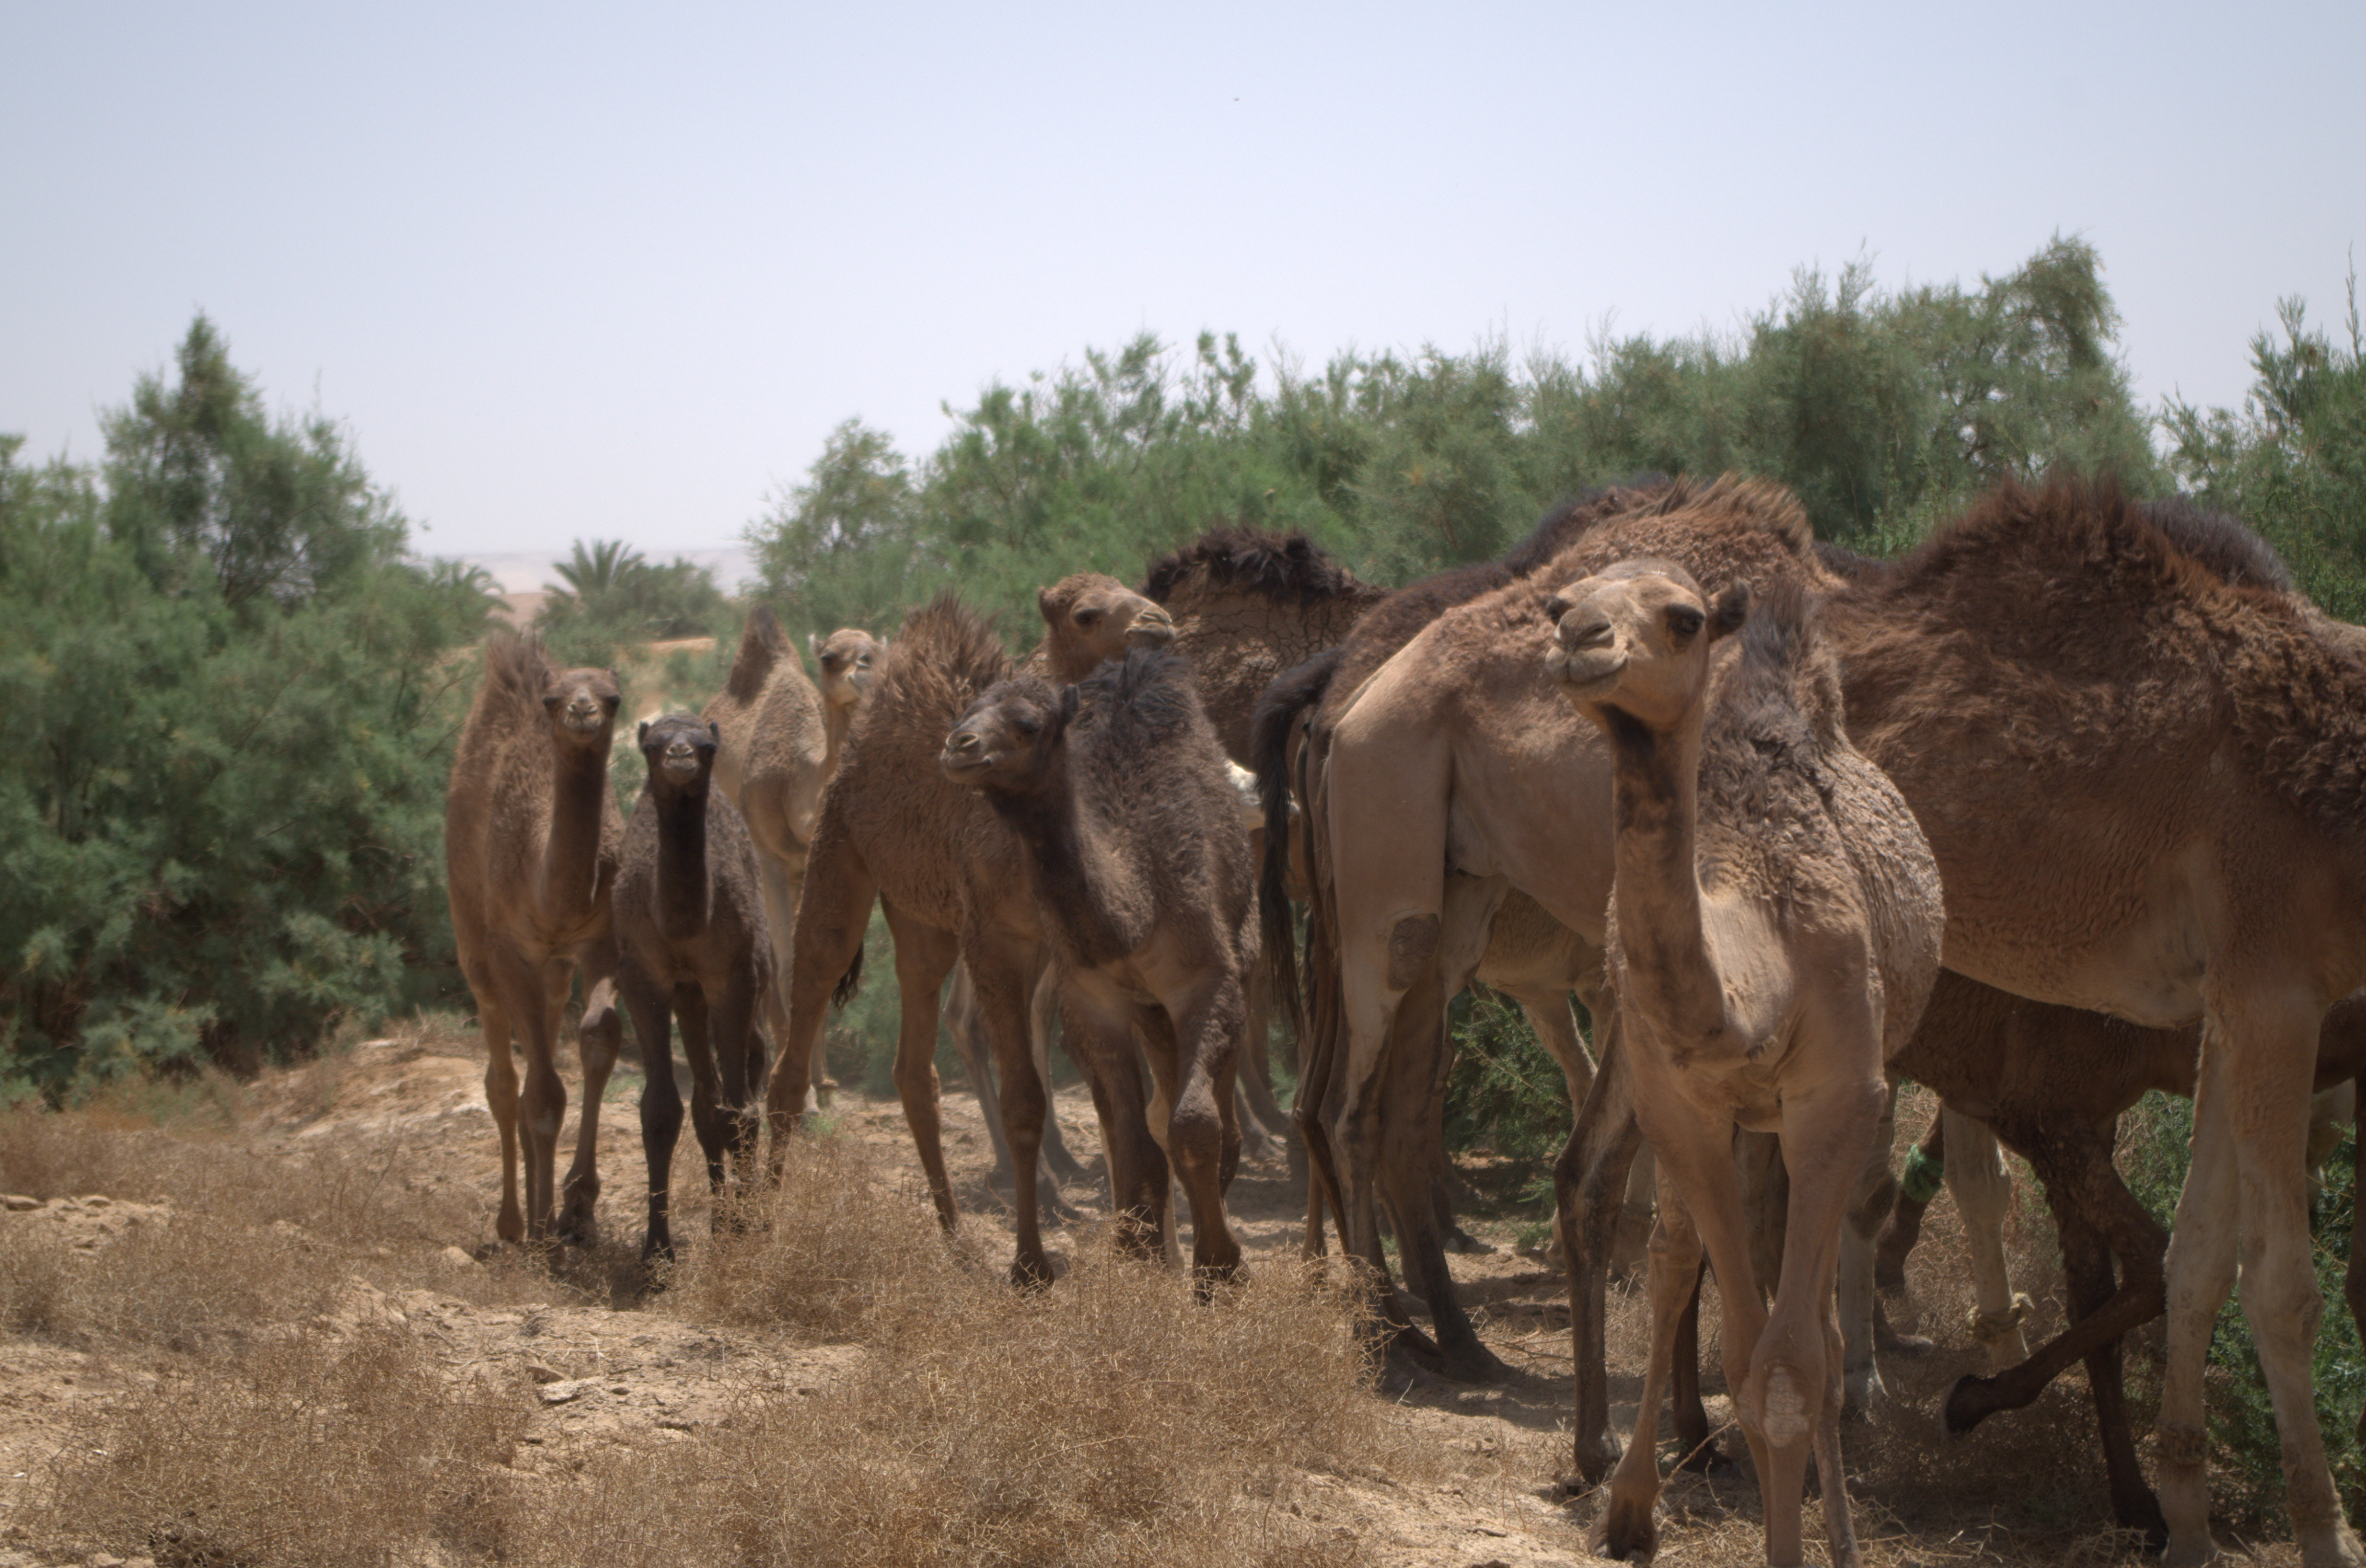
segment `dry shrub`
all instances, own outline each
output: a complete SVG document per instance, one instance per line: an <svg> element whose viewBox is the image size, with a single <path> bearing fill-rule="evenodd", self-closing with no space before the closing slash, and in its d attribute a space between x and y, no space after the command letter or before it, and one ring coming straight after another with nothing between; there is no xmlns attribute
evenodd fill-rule
<svg viewBox="0 0 2366 1568"><path fill-rule="evenodd" d="M532 1402L517 1386L448 1383L421 1343L402 1333L365 1330L344 1341L310 1337L260 1346L243 1356L170 1375L115 1407L91 1434L60 1457L25 1526L38 1542L152 1554L159 1564L342 1565L417 1561L428 1550L477 1558L490 1540L501 1464L523 1428Z"/></svg>
<svg viewBox="0 0 2366 1568"><path fill-rule="evenodd" d="M73 1332L76 1265L60 1232L32 1216L0 1215L0 1332L61 1338Z"/></svg>
<svg viewBox="0 0 2366 1568"><path fill-rule="evenodd" d="M0 1223L0 1327L68 1343L112 1343L193 1352L242 1343L263 1327L327 1311L343 1277L334 1260L296 1238L188 1214L137 1226L87 1253L76 1255L59 1226L43 1215L27 1215Z"/></svg>
<svg viewBox="0 0 2366 1568"><path fill-rule="evenodd" d="M860 1338L867 1349L848 1374L823 1386L751 1388L734 1419L650 1450L599 1458L576 1479L520 1490L501 1555L524 1562L928 1564L986 1562L1066 1564L1352 1561L1352 1545L1314 1537L1283 1505L1300 1472L1369 1473L1377 1459L1409 1470L1429 1462L1388 1427L1345 1300L1296 1266L1271 1266L1201 1305L1183 1274L1090 1250L1049 1289L1022 1295L1003 1282L999 1260L968 1261L938 1233L921 1195L895 1186L873 1157L849 1142L799 1140L783 1196L742 1236L727 1232L694 1255L664 1310L786 1327L806 1336Z"/></svg>

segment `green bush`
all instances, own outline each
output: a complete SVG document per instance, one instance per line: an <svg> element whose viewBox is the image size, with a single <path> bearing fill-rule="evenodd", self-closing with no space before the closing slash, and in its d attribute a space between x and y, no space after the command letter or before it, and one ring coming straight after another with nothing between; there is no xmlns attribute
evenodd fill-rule
<svg viewBox="0 0 2366 1568"><path fill-rule="evenodd" d="M176 379L142 378L129 407L107 415L103 465L19 465L17 438L0 439L0 701L13 732L0 773L0 1081L32 1082L54 1096L77 1081L209 1059L242 1064L309 1047L338 1016L373 1016L451 994L456 984L442 874L441 812L450 743L474 665L449 651L481 630L490 601L479 574L404 562L405 524L328 420L272 420L202 316L179 347Z"/></svg>

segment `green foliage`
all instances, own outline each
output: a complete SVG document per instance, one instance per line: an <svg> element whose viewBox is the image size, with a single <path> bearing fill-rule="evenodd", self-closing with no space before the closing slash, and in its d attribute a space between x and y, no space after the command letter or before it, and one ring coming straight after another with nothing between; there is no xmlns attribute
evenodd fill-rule
<svg viewBox="0 0 2366 1568"><path fill-rule="evenodd" d="M107 456L99 467L18 465L19 440L0 440L0 695L13 739L0 767L0 1076L60 1092L73 1081L208 1058L236 1062L307 1047L338 1015L377 1014L448 991L450 942L439 847L444 778L468 663L445 655L484 624L485 586L463 570L403 563L404 522L327 419L273 422L202 316L179 347L177 381L142 378L130 406L106 416Z"/></svg>
<svg viewBox="0 0 2366 1568"><path fill-rule="evenodd" d="M1448 1083L1446 1138L1449 1149L1484 1148L1514 1159L1544 1160L1557 1156L1567 1138L1573 1119L1565 1074L1540 1043L1518 1005L1495 991L1477 987L1455 1004L1448 1026L1457 1051Z"/></svg>
<svg viewBox="0 0 2366 1568"><path fill-rule="evenodd" d="M731 616L724 596L709 570L680 558L665 566L654 566L620 541L585 543L574 541L570 560L554 567L567 587L551 588L535 621L557 655L571 665L614 665L619 644L721 633Z"/></svg>
<svg viewBox="0 0 2366 1568"><path fill-rule="evenodd" d="M2327 1161L2311 1226L2317 1285L2327 1305L2315 1339L2312 1365L2317 1416L2330 1462L2352 1515L2366 1506L2366 1454L2357 1440L2357 1424L2366 1403L2366 1350L2345 1305L2343 1293L2356 1200L2354 1127ZM2214 1505L2248 1529L2270 1527L2280 1518L2284 1486L2274 1412L2248 1324L2241 1312L2239 1284L2214 1326L2208 1361L2233 1374L2204 1381L2205 1408L2213 1447ZM2147 1094L2133 1113L2132 1135L2122 1139L2127 1185L2164 1226L2170 1226L2189 1166L2194 1110L2191 1102L2156 1092Z"/></svg>
<svg viewBox="0 0 2366 1568"><path fill-rule="evenodd" d="M1016 386L990 385L935 452L916 464L858 421L839 427L806 477L749 528L767 598L805 631L855 624L886 632L901 609L948 585L1003 616L1014 642L1034 638L1033 589L1069 571L1101 570L1132 580L1150 557L1221 521L1305 530L1370 579L1391 583L1504 552L1557 500L1644 470L1711 474L1737 468L1779 477L1797 490L1821 534L1877 550L1896 549L1989 483L2063 465L2115 471L2142 494L2165 487L2114 348L2119 322L2091 246L2058 238L2008 276L1884 294L1861 263L1831 280L1809 271L1736 337L1602 339L1584 364L1542 353L1517 366L1499 342L1463 353L1342 354L1313 375L1286 359L1264 370L1231 339L1202 334L1187 353L1147 336Z"/></svg>
<svg viewBox="0 0 2366 1568"><path fill-rule="evenodd" d="M2178 476L2198 498L2243 519L2260 532L2295 570L2304 589L2331 614L2352 622L2366 620L2366 364L2353 271L2349 280L2345 348L2306 324L2304 301L2293 297L2278 307L2283 342L2263 331L2251 343L2258 380L2240 412L2221 409L2203 411L2175 398L2168 403L2163 420L2173 445L2169 461Z"/></svg>

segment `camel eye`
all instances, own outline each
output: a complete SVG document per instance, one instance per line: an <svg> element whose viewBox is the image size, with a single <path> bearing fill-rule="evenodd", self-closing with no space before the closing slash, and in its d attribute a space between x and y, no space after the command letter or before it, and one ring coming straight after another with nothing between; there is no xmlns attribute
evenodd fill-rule
<svg viewBox="0 0 2366 1568"><path fill-rule="evenodd" d="M1700 609L1688 605L1679 604L1669 607L1665 613L1666 622L1672 632L1680 639L1687 640L1697 634L1705 623L1705 614Z"/></svg>
<svg viewBox="0 0 2366 1568"><path fill-rule="evenodd" d="M1013 727L1022 735L1031 737L1039 734L1042 727L1041 720L1031 715L1020 715L1013 720Z"/></svg>
<svg viewBox="0 0 2366 1568"><path fill-rule="evenodd" d="M1563 617L1570 608L1570 603L1558 593L1548 599L1544 607L1545 613L1549 620L1556 622Z"/></svg>
<svg viewBox="0 0 2366 1568"><path fill-rule="evenodd" d="M1098 609L1083 609L1076 611L1074 618L1076 625L1088 628L1097 623L1104 612Z"/></svg>

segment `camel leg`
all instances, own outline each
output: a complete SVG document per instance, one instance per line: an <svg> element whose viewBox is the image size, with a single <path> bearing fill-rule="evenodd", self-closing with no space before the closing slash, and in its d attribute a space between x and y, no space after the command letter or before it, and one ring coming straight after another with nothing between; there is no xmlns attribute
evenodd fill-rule
<svg viewBox="0 0 2366 1568"><path fill-rule="evenodd" d="M1583 1481L1596 1485L1607 1475L1619 1452L1610 1430L1606 1345L1606 1291L1607 1263L1630 1169L1643 1143L1634 1112L1631 1077L1620 1042L1620 1022L1615 1007L1594 1008L1598 1051L1596 1078L1555 1166L1556 1222L1568 1268L1575 1389L1572 1426L1573 1464Z"/></svg>
<svg viewBox="0 0 2366 1568"><path fill-rule="evenodd" d="M486 1043L488 1064L484 1081L488 1104L497 1127L502 1153L502 1196L495 1233L501 1242L522 1245L526 1236L520 1195L518 1109L520 1091L519 1075L513 1054L511 1019L490 980L477 991L480 1029Z"/></svg>
<svg viewBox="0 0 2366 1568"><path fill-rule="evenodd" d="M1703 1399L1700 1376L1699 1316L1705 1269L1698 1273L1677 1327L1670 1372L1673 1423L1684 1453L1678 1468L1707 1473L1726 1463L1724 1455L1711 1446L1712 1432Z"/></svg>
<svg viewBox="0 0 2366 1568"><path fill-rule="evenodd" d="M1134 1005L1110 991L1098 975L1077 975L1062 988L1064 1021L1071 1053L1084 1069L1095 1104L1110 1174L1118 1249L1124 1254L1145 1260L1164 1259L1171 1234L1169 1164L1158 1143L1133 1034Z"/></svg>
<svg viewBox="0 0 2366 1568"><path fill-rule="evenodd" d="M1881 1291L1902 1291L1905 1287L1904 1263L1918 1239L1925 1210L1943 1184L1945 1158L1944 1130L1951 1115L1944 1105L1932 1117L1924 1136L1910 1152L1894 1208L1876 1252L1876 1283Z"/></svg>
<svg viewBox="0 0 2366 1568"><path fill-rule="evenodd" d="M999 1191L1011 1187L1010 1153L1003 1126L999 1097L990 1067L990 1053L966 965L954 965L942 1005L943 1019L985 1120L996 1161L988 1178L989 1186Z"/></svg>
<svg viewBox="0 0 2366 1568"><path fill-rule="evenodd" d="M1162 1010L1144 1010L1140 1021L1150 1047L1148 1057L1167 1108L1163 1142L1171 1166L1189 1199L1194 1230L1193 1268L1201 1292L1213 1281L1232 1278L1239 1271L1241 1250L1229 1225L1222 1196L1240 1158L1240 1133L1233 1118L1236 1051L1245 1019L1245 1001L1239 983L1228 974L1198 978L1165 997Z"/></svg>
<svg viewBox="0 0 2366 1568"><path fill-rule="evenodd" d="M721 1090L715 1054L712 1012L704 991L697 981L684 981L674 985L671 1001L692 1080L691 1117L706 1170L710 1193L719 1193L723 1188L729 1136L727 1125L727 1106Z"/></svg>
<svg viewBox="0 0 2366 1568"><path fill-rule="evenodd" d="M597 1167L597 1135L605 1088L622 1047L622 1021L617 1006L613 961L602 967L607 971L590 986L585 1010L578 1023L578 1048L584 1081L576 1151L561 1193L562 1205L557 1229L558 1239L571 1245L591 1246L596 1238L595 1205L601 1188Z"/></svg>
<svg viewBox="0 0 2366 1568"><path fill-rule="evenodd" d="M524 1181L525 1239L530 1246L544 1240L549 1233L554 1206L556 1148L566 1109L567 1092L556 1065L557 1035L572 980L573 964L566 960L498 960L512 1019L524 1022L526 1071L517 1104Z"/></svg>
<svg viewBox="0 0 2366 1568"><path fill-rule="evenodd" d="M2138 1462L2124 1397L2121 1338L2115 1337L2091 1350L2084 1359L2091 1397L2095 1407L2115 1519L2122 1527L2142 1530L2156 1548L2166 1540L2166 1524ZM2054 1205L2065 1268L2066 1282L2074 1321L2085 1322L2105 1310L2117 1293L2111 1253L2103 1235L2088 1215L2081 1187L2065 1183L2065 1201ZM2159 1252L2152 1256L2151 1300L2158 1302ZM2109 1171L2107 1130L2098 1141L2103 1170Z"/></svg>
<svg viewBox="0 0 2366 1568"><path fill-rule="evenodd" d="M2323 1303L2315 1281L2303 1162L2309 1097L2323 1005L2305 987L2208 994L2197 1087L2193 1157L2169 1251L2169 1358L2159 1419L2160 1494L2170 1533L2166 1559L2172 1568L2206 1562L2214 1550L2209 1536L2202 1380L2211 1327L2225 1297L2239 1254L2243 1305L2274 1406L2286 1484L2285 1506L2306 1568L2358 1568L2366 1559L2342 1514L2315 1417L2309 1361Z"/></svg>
<svg viewBox="0 0 2366 1568"><path fill-rule="evenodd" d="M2313 1096L2307 1137L2305 1162L2312 1197L2323 1194L2322 1170L2338 1147L2344 1129L2356 1122L2356 1081L2351 1079L2324 1090Z"/></svg>
<svg viewBox="0 0 2366 1568"><path fill-rule="evenodd" d="M760 846L757 856L760 890L766 914L768 939L772 951L776 988L785 988L786 978L793 973L793 943L794 921L804 879L804 861L794 871ZM826 1052L817 1048L810 1053L807 1072L811 1090L799 1109L808 1113L826 1102L824 1089L836 1087L827 1075ZM785 1026L776 1023L775 1027L785 1036Z"/></svg>
<svg viewBox="0 0 2366 1568"><path fill-rule="evenodd" d="M1624 1183L1623 1194L1616 1211L1608 1260L1609 1278L1625 1281L1646 1264L1648 1241L1655 1224L1656 1164L1648 1145L1639 1146Z"/></svg>
<svg viewBox="0 0 2366 1568"><path fill-rule="evenodd" d="M814 846L792 927L790 962L779 972L785 977L787 1020L767 1090L766 1111L772 1142L772 1170L777 1178L785 1159L787 1137L802 1119L813 1060L820 1053L832 991L860 957L877 890L876 881L831 823L825 822Z"/></svg>
<svg viewBox="0 0 2366 1568"><path fill-rule="evenodd" d="M945 978L959 954L954 935L912 917L890 902L884 908L893 940L899 996L899 1027L893 1075L901 1108L917 1148L941 1226L949 1233L958 1228L959 1215L943 1156L940 1086L934 1062L938 1026L936 1006Z"/></svg>
<svg viewBox="0 0 2366 1568"><path fill-rule="evenodd" d="M1848 1208L1840 1238L1840 1269L1837 1295L1838 1321L1843 1342L1842 1371L1844 1412L1866 1417L1887 1395L1876 1365L1874 1321L1876 1302L1874 1255L1879 1235L1890 1211L1898 1186L1889 1168L1895 1131L1896 1085L1887 1084L1882 1109L1865 1163L1857 1174L1855 1196Z"/></svg>
<svg viewBox="0 0 2366 1568"><path fill-rule="evenodd" d="M2021 1325L2031 1305L2027 1297L2012 1291L2005 1255L2003 1231L2013 1196L2012 1181L1995 1136L1986 1124L1942 1108L1947 1155L1944 1180L1962 1218L1970 1256L1976 1302L1971 1326L1975 1339L1987 1350L1992 1372L2028 1360L2029 1352Z"/></svg>
<svg viewBox="0 0 2366 1568"><path fill-rule="evenodd" d="M1266 964L1253 965L1247 984L1248 1008L1237 1072L1243 1104L1248 1114L1243 1119L1244 1140L1252 1158L1266 1159L1279 1153L1289 1161L1294 1177L1303 1172L1303 1151L1287 1137L1288 1122L1278 1102L1273 1084L1269 1045L1271 978Z"/></svg>
<svg viewBox="0 0 2366 1568"><path fill-rule="evenodd" d="M1010 1279L1022 1286L1049 1282L1053 1275L1042 1238L1038 1174L1048 1098L1045 1081L1035 1069L1029 1000L1043 962L1041 944L997 933L964 932L960 955L967 962L995 1058L1006 1131L1013 1156L1015 1252ZM926 992L929 1047L932 1052L936 1028L932 1007L943 977L941 969L930 978Z"/></svg>
<svg viewBox="0 0 2366 1568"><path fill-rule="evenodd" d="M670 1229L670 1170L684 1109L674 1075L671 1045L671 991L628 963L618 976L618 988L632 1021L644 1074L639 1114L648 1174L648 1224L640 1256L644 1264L674 1256Z"/></svg>
<svg viewBox="0 0 2366 1568"><path fill-rule="evenodd" d="M1053 1032L1059 1015L1058 983L1047 953L1030 998L1030 1036L1034 1063L1047 1096L1051 1093L1051 1053ZM1041 1175L1051 1192L1053 1204L1064 1215L1074 1215L1060 1196L1058 1183L1085 1179L1085 1169L1066 1146L1057 1119L1047 1112L1043 1132L1043 1164Z"/></svg>
<svg viewBox="0 0 2366 1568"><path fill-rule="evenodd" d="M1607 1498L1590 1532L1590 1545L1597 1554L1625 1560L1639 1551L1647 1559L1656 1551L1657 1534L1653 1515L1661 1485L1656 1447L1657 1422L1673 1366L1680 1351L1680 1328L1698 1294L1703 1251L1697 1231L1672 1188L1660 1193L1659 1219L1650 1244L1648 1276L1653 1329L1634 1433L1610 1480Z"/></svg>
<svg viewBox="0 0 2366 1568"><path fill-rule="evenodd" d="M746 1162L754 1151L757 1130L753 1094L762 1061L760 1036L755 1023L762 982L760 966L751 959L706 987L710 999L710 1041L715 1053L715 1079L720 1100L722 1143L728 1164L746 1177Z"/></svg>

